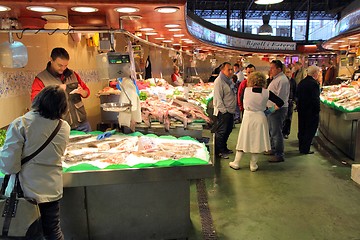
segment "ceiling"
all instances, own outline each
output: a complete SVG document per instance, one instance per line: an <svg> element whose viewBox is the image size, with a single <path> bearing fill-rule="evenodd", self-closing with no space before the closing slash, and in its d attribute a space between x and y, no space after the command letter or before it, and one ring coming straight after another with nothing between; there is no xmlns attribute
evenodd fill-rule
<svg viewBox="0 0 360 240"><path fill-rule="evenodd" d="M70 0L48 1L31 0L33 1L20 0L2 1L0 0L0 4L11 8L11 10L6 12L0 12L0 18L17 19L19 23L18 29L32 29L53 28L59 26L66 29L69 28L81 30L91 29L95 30L108 29L122 29L155 43L161 44L165 40L173 41L165 44L170 46L174 43L180 43L182 38L190 38L194 40L187 32L185 24L186 0L173 0L169 1L159 0L140 0L134 1L125 0L121 1L109 0L95 1L97 0L74 1ZM29 6L47 6L57 9L52 13L44 13L34 12L25 8ZM89 6L97 8L99 11L92 13L79 13L70 9L76 6ZM153 9L164 6L169 6L178 7L178 11L170 14L166 13L158 13ZM140 11L133 13L117 13L114 9L119 7L136 7ZM167 24L179 24L179 31L170 31L164 26ZM153 28L152 32L157 33L156 35L146 36L145 31L141 31L140 28ZM62 16L61 19L44 19L42 15L53 15ZM185 34L185 37L174 37L174 34L181 34ZM132 18L133 15L140 16L141 19ZM165 39L156 40L157 36ZM122 19L125 15L126 19ZM125 20L130 18L132 20Z"/></svg>
<svg viewBox="0 0 360 240"><path fill-rule="evenodd" d="M216 14L223 16L230 5L230 10L240 10L246 13L246 17L261 17L263 11L271 11L275 13L281 14L288 18L289 11L294 11L295 16L301 16L307 12L307 5L308 1L302 0L286 0L282 3L267 6L254 4L254 0L187 0L125 0L121 1L113 0L85 0L81 1L67 0L50 1L30 0L0 0L0 4L11 8L11 11L0 12L0 18L7 19L16 19L20 25L11 27L14 29L53 29L59 28L64 29L91 30L110 30L123 29L145 40L159 45L176 49L189 50L201 47L205 51L216 51L220 49L206 44L199 41L190 35L185 25L186 11L186 7L201 16ZM339 17L340 10L355 0L311 0L312 15L319 17ZM56 8L55 12L46 14L61 16L56 19L43 18L44 13L34 12L25 8L29 6L46 6ZM75 6L90 6L99 9L94 13L81 13L70 10ZM153 9L165 6L173 6L179 9L176 13L156 13ZM114 9L118 7L131 7L137 7L140 11L133 13L118 13ZM179 24L179 31L172 31L164 26L167 24ZM141 28L154 28L150 32L156 33L156 35L145 35L146 32L141 30ZM141 16L141 19L135 19L129 16ZM192 42L186 42L185 38L194 41ZM182 34L185 36L180 37L176 34Z"/></svg>
<svg viewBox="0 0 360 240"><path fill-rule="evenodd" d="M355 0L309 0L311 1L303 0L285 0L279 4L267 5L259 5L254 3L254 0L193 0L188 2L188 8L201 17L214 18L226 18L228 8L232 11L231 18L242 18L242 13L244 13L246 19L260 19L264 12L271 13L272 18L285 19L290 19L293 11L294 19L307 19L308 4L310 3L311 19L334 19L342 17L339 14L341 10Z"/></svg>

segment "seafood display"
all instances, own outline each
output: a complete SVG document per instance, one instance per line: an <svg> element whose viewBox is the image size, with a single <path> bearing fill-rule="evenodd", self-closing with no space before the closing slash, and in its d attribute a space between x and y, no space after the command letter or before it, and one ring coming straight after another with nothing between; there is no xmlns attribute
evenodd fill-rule
<svg viewBox="0 0 360 240"><path fill-rule="evenodd" d="M359 85L355 84L351 83L352 84L345 84L329 86L323 87L320 98L323 103L330 105L341 110L350 111L348 112L356 111L360 111L360 102ZM357 84L357 81L353 81L356 82Z"/></svg>
<svg viewBox="0 0 360 240"><path fill-rule="evenodd" d="M88 136L84 137L78 136L72 136L63 159L63 166L67 168L82 163L89 163L95 166L102 168L112 164L123 164L131 166L142 163L155 163L162 160L177 160L187 158L196 158L208 162L209 160L209 155L205 145L194 140L173 139L145 136L129 136L116 134L108 138L97 140L95 136Z"/></svg>
<svg viewBox="0 0 360 240"><path fill-rule="evenodd" d="M194 120L201 119L208 123L212 123L209 117L205 115L202 108L186 101L182 101L177 99L173 99L169 101L163 101L157 98L150 97L143 101L141 103L142 117L143 121L146 125L150 127L152 121L158 121L164 125L165 129L169 130L171 120L177 121L181 121L185 129L188 124L193 122Z"/></svg>

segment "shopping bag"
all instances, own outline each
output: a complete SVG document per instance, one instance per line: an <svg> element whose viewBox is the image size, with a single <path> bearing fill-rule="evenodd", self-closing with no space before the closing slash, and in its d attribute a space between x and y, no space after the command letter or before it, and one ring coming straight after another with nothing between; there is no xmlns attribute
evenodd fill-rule
<svg viewBox="0 0 360 240"><path fill-rule="evenodd" d="M36 236L41 235L41 230L40 213L39 208L35 200L23 197L19 181L18 174L16 174L14 187L9 197L4 195L7 186L8 180L10 175L6 175L1 189L0 204L0 239L36 239Z"/></svg>

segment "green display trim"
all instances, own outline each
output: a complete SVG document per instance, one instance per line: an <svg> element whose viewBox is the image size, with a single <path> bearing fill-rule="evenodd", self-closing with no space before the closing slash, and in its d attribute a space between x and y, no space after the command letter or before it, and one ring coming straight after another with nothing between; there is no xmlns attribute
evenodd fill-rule
<svg viewBox="0 0 360 240"><path fill-rule="evenodd" d="M336 102L321 99L321 102L326 105L330 107L345 113L360 112L360 107L355 108L352 110L350 110L341 106L338 106L334 103Z"/></svg>
<svg viewBox="0 0 360 240"><path fill-rule="evenodd" d="M141 163L131 166L124 164L115 164L109 165L104 168L100 168L89 163L80 163L77 165L72 166L67 168L63 167L63 172L89 171L104 170L130 169L143 168L168 167L181 166L202 165L206 165L210 163L205 160L198 158L194 157L192 158L182 158L178 160L171 159L163 160L159 161L155 163ZM171 135L166 135L158 136L154 134L147 134L145 135L139 132L135 132L130 134L115 133L119 135L130 136L134 136L138 137L143 136L155 138L167 139L172 140L186 140L199 142L197 140L189 136L185 136L177 138ZM203 146L206 151L206 159L209 160L210 158L209 152L207 150L205 144ZM88 134L96 135L104 133L100 131L93 131ZM78 131L70 131L76 133L80 131ZM84 135L81 131L79 135ZM75 133L71 135L76 135Z"/></svg>

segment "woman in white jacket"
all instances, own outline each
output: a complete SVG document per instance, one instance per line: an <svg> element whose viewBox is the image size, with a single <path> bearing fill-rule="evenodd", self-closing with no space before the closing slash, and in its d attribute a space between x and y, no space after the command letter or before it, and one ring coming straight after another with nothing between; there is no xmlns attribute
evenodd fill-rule
<svg viewBox="0 0 360 240"><path fill-rule="evenodd" d="M276 104L272 108L279 108L285 103L272 92L266 89L266 78L264 74L259 72L253 72L248 77L247 87L244 92L244 97L243 101L244 109L243 121L239 133L236 149L236 153L234 161L230 162L229 166L235 170L240 169L239 163L244 153L251 153L250 168L251 171L256 171L258 168L257 162L258 154L271 149L268 123L264 111L266 110L268 101L269 100Z"/></svg>
<svg viewBox="0 0 360 240"><path fill-rule="evenodd" d="M5 174L15 174L19 172L20 183L25 197L35 199L39 205L43 230L45 239L58 240L64 239L60 225L60 206L59 201L62 197L63 192L62 171L62 165L61 158L65 152L66 146L69 140L70 128L69 124L65 121L61 120L61 116L67 111L67 105L66 96L64 90L59 86L52 85L44 88L35 98L33 102L31 111L16 119L11 123L7 131L5 143L0 153L0 170ZM53 139L42 151L29 161L21 166L21 159L34 153L49 137L57 126L59 121L63 121L60 130Z"/></svg>

